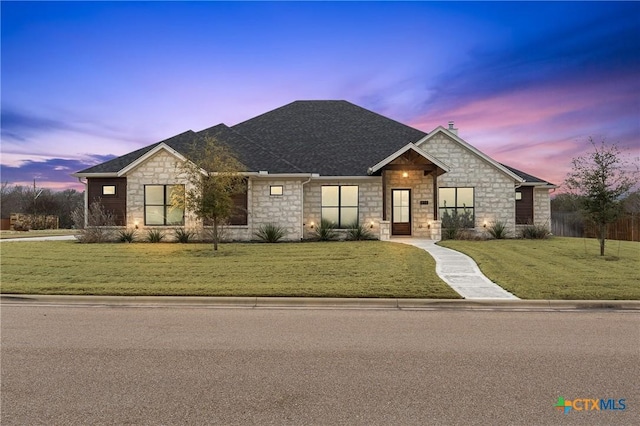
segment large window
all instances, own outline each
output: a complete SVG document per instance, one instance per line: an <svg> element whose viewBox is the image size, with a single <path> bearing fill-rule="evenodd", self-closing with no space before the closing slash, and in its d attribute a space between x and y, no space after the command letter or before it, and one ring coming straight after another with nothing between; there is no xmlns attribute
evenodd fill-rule
<svg viewBox="0 0 640 426"><path fill-rule="evenodd" d="M145 185L144 190L145 202L145 225L184 225L184 209L171 206L171 196L174 191L180 191L184 194L184 185Z"/></svg>
<svg viewBox="0 0 640 426"><path fill-rule="evenodd" d="M474 227L475 216L474 207L474 188L439 188L438 196L440 217L444 228L449 228L453 226L470 228Z"/></svg>
<svg viewBox="0 0 640 426"><path fill-rule="evenodd" d="M322 186L322 220L327 220L337 225L338 228L347 228L354 224L358 224L358 203L359 199L358 190L358 186Z"/></svg>

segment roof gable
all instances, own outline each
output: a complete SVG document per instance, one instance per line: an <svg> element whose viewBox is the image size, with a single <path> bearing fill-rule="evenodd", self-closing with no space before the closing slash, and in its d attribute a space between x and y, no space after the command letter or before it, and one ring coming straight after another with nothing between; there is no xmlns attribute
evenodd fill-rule
<svg viewBox="0 0 640 426"><path fill-rule="evenodd" d="M374 174L393 161L397 159L408 151L411 150L415 152L422 157L432 163L445 172L447 172L451 169L447 165L412 143L409 143L399 150L395 152L389 156L372 167L368 169L368 174Z"/></svg>
<svg viewBox="0 0 640 426"><path fill-rule="evenodd" d="M447 136L456 143L488 163L517 182L524 182L523 178L506 167L491 158L463 140L456 134L448 130L441 126L439 126L423 138L415 143L417 146L426 142L439 133L445 134Z"/></svg>

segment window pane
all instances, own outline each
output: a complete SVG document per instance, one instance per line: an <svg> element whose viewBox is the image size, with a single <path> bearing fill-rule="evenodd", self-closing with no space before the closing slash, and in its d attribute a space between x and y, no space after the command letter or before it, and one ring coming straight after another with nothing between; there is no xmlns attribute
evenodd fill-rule
<svg viewBox="0 0 640 426"><path fill-rule="evenodd" d="M473 188L457 188L457 207L474 207L474 192Z"/></svg>
<svg viewBox="0 0 640 426"><path fill-rule="evenodd" d="M394 206L393 217L394 224L395 223L399 223L397 222L404 223L409 222L409 209L406 207L398 206Z"/></svg>
<svg viewBox="0 0 640 426"><path fill-rule="evenodd" d="M338 214L339 210L337 207L323 207L322 210L322 220L327 220L336 224L338 224L339 218Z"/></svg>
<svg viewBox="0 0 640 426"><path fill-rule="evenodd" d="M341 192L341 197L340 201L342 206L347 206L358 207L358 186L340 186Z"/></svg>
<svg viewBox="0 0 640 426"><path fill-rule="evenodd" d="M455 188L439 188L439 207L455 207Z"/></svg>
<svg viewBox="0 0 640 426"><path fill-rule="evenodd" d="M145 205L164 205L164 185L146 185L145 188Z"/></svg>
<svg viewBox="0 0 640 426"><path fill-rule="evenodd" d="M270 195L275 196L279 196L283 195L283 186L271 186L270 189Z"/></svg>
<svg viewBox="0 0 640 426"><path fill-rule="evenodd" d="M104 185L102 188L102 194L105 195L115 195L116 193L116 186L114 185Z"/></svg>
<svg viewBox="0 0 640 426"><path fill-rule="evenodd" d="M179 225L183 224L184 214L184 210L181 208L175 208L167 207L167 225Z"/></svg>
<svg viewBox="0 0 640 426"><path fill-rule="evenodd" d="M342 207L341 210L341 218L340 228L345 228L358 223L358 207Z"/></svg>
<svg viewBox="0 0 640 426"><path fill-rule="evenodd" d="M322 206L339 206L339 200L338 196L339 188L338 186L322 186ZM336 221L337 223L337 218Z"/></svg>
<svg viewBox="0 0 640 426"><path fill-rule="evenodd" d="M145 224L150 225L164 225L164 206L145 206Z"/></svg>

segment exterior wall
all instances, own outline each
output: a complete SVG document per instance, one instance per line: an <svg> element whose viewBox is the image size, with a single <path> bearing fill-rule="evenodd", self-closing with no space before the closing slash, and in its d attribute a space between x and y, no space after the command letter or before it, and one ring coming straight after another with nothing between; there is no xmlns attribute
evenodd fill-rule
<svg viewBox="0 0 640 426"><path fill-rule="evenodd" d="M127 178L89 178L87 181L87 196L89 205L97 200L103 205L104 209L113 213L117 227L126 225L127 209ZM114 195L102 195L103 186L115 186L116 190Z"/></svg>
<svg viewBox="0 0 640 426"><path fill-rule="evenodd" d="M389 170L385 172L386 186L386 217L390 222L392 219L392 189L411 189L411 216L412 236L419 238L431 238L431 229L434 219L434 209L433 178L432 174L425 176L423 170L410 170L405 173L409 174L406 178L402 176L403 171ZM420 201L428 201L427 205L421 205Z"/></svg>
<svg viewBox="0 0 640 426"><path fill-rule="evenodd" d="M514 179L500 171L480 157L466 149L443 133L438 133L420 145L420 147L449 166L451 171L439 176L437 181L438 187L474 187L475 230L479 233L484 233L484 223L489 224L495 221L504 222L511 233L515 233L515 183Z"/></svg>
<svg viewBox="0 0 640 426"><path fill-rule="evenodd" d="M376 238L380 238L380 222L382 219L382 181L380 177L373 177L365 179L349 180L350 179L314 180L304 185L304 238L312 238L315 230L311 228L312 224L315 226L321 222L322 185L357 185L359 192L359 209L358 216L360 224L374 227L369 229Z"/></svg>
<svg viewBox="0 0 640 426"><path fill-rule="evenodd" d="M279 180L251 179L251 194L249 200L249 223L251 230L248 240L253 238L253 234L263 225L271 223L286 229L287 234L283 239L292 241L301 239L302 225L301 219L302 215L303 198L302 193L303 188L302 184L303 180ZM283 188L283 195L270 195L270 186L281 185Z"/></svg>
<svg viewBox="0 0 640 426"><path fill-rule="evenodd" d="M126 226L132 228L137 225L139 229L165 229L167 230L177 228L174 226L144 226L144 186L150 184L189 184L183 179L179 179L176 164L177 160L173 155L161 150L142 164L135 168L127 174L127 217ZM191 230L202 230L201 222L197 221L194 215L187 212L185 216L184 228Z"/></svg>
<svg viewBox="0 0 640 426"><path fill-rule="evenodd" d="M551 230L551 212L550 203L549 188L534 188L533 194L534 210L534 225L542 225L546 226Z"/></svg>

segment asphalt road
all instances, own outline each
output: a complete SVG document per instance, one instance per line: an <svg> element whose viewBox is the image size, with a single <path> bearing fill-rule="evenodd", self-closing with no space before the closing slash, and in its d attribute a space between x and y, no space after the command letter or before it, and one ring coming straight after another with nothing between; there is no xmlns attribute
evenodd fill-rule
<svg viewBox="0 0 640 426"><path fill-rule="evenodd" d="M1 425L28 424L280 424L503 424L532 425L555 424L637 424L640 414L640 313L619 311L529 312L461 310L267 309L184 307L128 307L44 306L5 304L1 305ZM553 407L559 395L569 400L579 398L606 398L625 399L626 410L574 411L564 414Z"/></svg>

